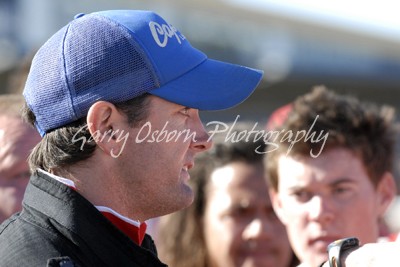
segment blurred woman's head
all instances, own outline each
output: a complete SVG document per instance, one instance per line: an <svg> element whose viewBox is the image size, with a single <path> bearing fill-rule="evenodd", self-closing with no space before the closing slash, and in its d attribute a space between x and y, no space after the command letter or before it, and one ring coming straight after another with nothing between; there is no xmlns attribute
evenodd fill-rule
<svg viewBox="0 0 400 267"><path fill-rule="evenodd" d="M165 217L161 219L159 242L160 258L171 266L200 267L236 267L240 266L289 267L293 259L293 254L288 241L285 229L274 213L268 194L267 182L264 176L263 155L254 151L263 151L265 145L262 140L254 142L252 138L233 143L217 137L211 150L204 153L196 159L195 166L191 171L191 185L195 193L194 203L189 208Z"/></svg>

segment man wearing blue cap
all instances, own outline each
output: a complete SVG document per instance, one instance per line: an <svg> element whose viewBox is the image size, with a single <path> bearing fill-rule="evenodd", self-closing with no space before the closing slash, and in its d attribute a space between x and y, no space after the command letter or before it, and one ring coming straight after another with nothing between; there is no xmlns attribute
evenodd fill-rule
<svg viewBox="0 0 400 267"><path fill-rule="evenodd" d="M190 177L187 171L194 166L194 155L210 148L211 143L199 117L198 110L216 110L228 108L240 103L249 96L261 80L261 71L209 59L200 51L192 47L180 32L155 13L147 11L113 10L80 15L50 38L40 49L34 58L24 91L26 103L26 117L37 129L43 138L31 153L30 166L33 173L24 198L23 209L0 226L0 266L85 266L166 266L158 260L152 238L145 234L146 227L145 220L179 210L191 204L194 195L187 183Z"/></svg>

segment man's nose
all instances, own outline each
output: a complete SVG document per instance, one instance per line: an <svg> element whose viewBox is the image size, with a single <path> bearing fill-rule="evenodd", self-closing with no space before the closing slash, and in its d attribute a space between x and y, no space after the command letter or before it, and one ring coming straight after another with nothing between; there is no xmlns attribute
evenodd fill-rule
<svg viewBox="0 0 400 267"><path fill-rule="evenodd" d="M322 224L327 223L333 220L334 218L334 209L332 201L331 201L326 197L319 195L314 195L309 204L310 204L309 209L309 219L312 221L316 221Z"/></svg>
<svg viewBox="0 0 400 267"><path fill-rule="evenodd" d="M211 148L213 143L208 133L205 129L200 119L199 118L196 124L197 124L195 130L195 134L194 138L192 138L190 147L197 152L202 152L207 150Z"/></svg>
<svg viewBox="0 0 400 267"><path fill-rule="evenodd" d="M263 216L257 216L252 219L248 224L244 230L242 235L244 240L248 240L246 241L253 240L263 238L267 238L271 233L272 230L273 232L273 226L269 223L267 218L263 218Z"/></svg>

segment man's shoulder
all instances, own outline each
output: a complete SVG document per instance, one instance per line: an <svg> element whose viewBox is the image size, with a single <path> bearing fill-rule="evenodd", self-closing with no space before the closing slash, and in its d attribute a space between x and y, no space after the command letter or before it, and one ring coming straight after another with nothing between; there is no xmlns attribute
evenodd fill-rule
<svg viewBox="0 0 400 267"><path fill-rule="evenodd" d="M22 218L21 219L21 214L16 214L4 222L3 223L0 228L0 255L1 261L0 266L46 266L48 260L52 255L56 255L55 250L56 252L57 241L54 245L47 237L51 235L48 231L33 223Z"/></svg>
<svg viewBox="0 0 400 267"><path fill-rule="evenodd" d="M33 215L28 212L24 210L24 211L15 214L1 224L0 229L0 246L4 245L3 242L6 239L13 237L7 241L10 243L15 244L23 243L28 240L30 241L34 241L38 239L38 236L42 236L44 237L54 235L53 231L48 222L48 218L44 216Z"/></svg>
<svg viewBox="0 0 400 267"><path fill-rule="evenodd" d="M156 251L153 240L147 234L143 242L142 247L129 245L125 248L116 246L113 242L97 246L97 250L92 247L88 248L88 245L95 245L89 240L84 240L69 231L63 231L62 227L55 225L57 222L48 217L42 217L37 214L30 214L29 209L12 217L1 225L0 238L0 267L7 266L7 267L50 266L104 266L105 262L110 263L110 266L124 266L128 264L131 266L155 266L166 266L159 261L156 255ZM107 254L108 249L114 250L115 253ZM134 254L125 255L128 250ZM103 235L107 234L103 231L100 231ZM87 229L87 231L93 231L93 229ZM120 255L115 258L115 254ZM112 239L105 238L109 240L116 240Z"/></svg>
<svg viewBox="0 0 400 267"><path fill-rule="evenodd" d="M43 266L53 267L57 266L72 267L78 267L85 266L69 255L77 255L76 251L70 247L62 235L58 235L49 227L47 228L40 224L36 224L31 221L27 221L18 214L6 221L1 225L0 238L0 267L20 267Z"/></svg>

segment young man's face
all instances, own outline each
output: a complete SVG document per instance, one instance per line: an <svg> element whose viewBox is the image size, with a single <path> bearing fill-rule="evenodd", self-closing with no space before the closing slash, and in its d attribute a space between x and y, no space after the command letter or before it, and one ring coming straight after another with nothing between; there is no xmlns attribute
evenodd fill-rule
<svg viewBox="0 0 400 267"><path fill-rule="evenodd" d="M138 203L142 203L141 208L149 212L150 217L161 216L184 208L191 204L194 196L191 188L187 183L190 178L188 170L194 166L194 158L197 153L202 152L210 148L212 144L199 117L198 110L189 108L167 101L155 96L150 96L147 119L141 125L130 129L128 142L121 156L116 159L121 165L119 170L126 179L127 196L129 200ZM140 194L133 194L128 192L138 192L130 188L140 189Z"/></svg>
<svg viewBox="0 0 400 267"><path fill-rule="evenodd" d="M7 116L0 116L0 223L17 211L21 210L21 204L27 183L28 183L30 174L27 159L32 148L40 141L40 137L36 131L21 120L20 118Z"/></svg>
<svg viewBox="0 0 400 267"><path fill-rule="evenodd" d="M359 238L362 243L375 242L378 236L378 220L383 214L392 197L390 186L392 177L388 173L376 189L372 184L360 159L348 150L341 148L336 148L326 151L316 158L306 157L299 158L280 156L278 163L278 171L279 181L278 192L271 192L275 209L286 226L292 246L300 260L308 266L317 266L327 258L326 248L329 243L337 239L354 236Z"/></svg>
<svg viewBox="0 0 400 267"><path fill-rule="evenodd" d="M204 214L203 224L205 241L208 254L213 266L236 267L253 267L257 266L270 267L287 267L290 261L292 253L285 229L274 213L268 194L268 190L263 171L262 164L251 164L240 162L234 162L217 169L212 174L207 190L207 202Z"/></svg>

